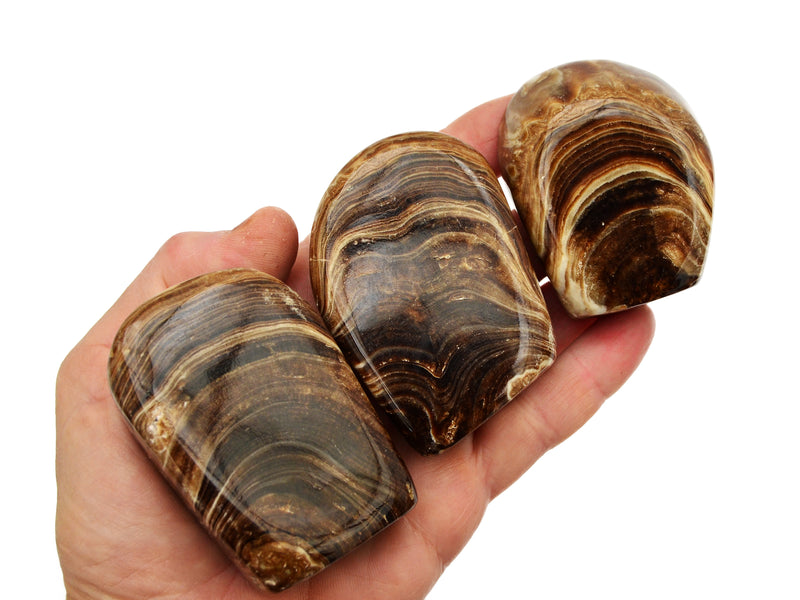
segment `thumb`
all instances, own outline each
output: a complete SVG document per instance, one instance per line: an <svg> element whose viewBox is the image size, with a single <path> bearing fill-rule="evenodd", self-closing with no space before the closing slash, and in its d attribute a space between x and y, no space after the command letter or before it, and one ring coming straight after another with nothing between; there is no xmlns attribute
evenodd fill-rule
<svg viewBox="0 0 800 600"><path fill-rule="evenodd" d="M89 344L110 345L114 335L124 319L138 306L171 286L204 273L231 268L250 268L262 271L284 280L288 277L297 254L298 243L296 226L290 216L282 210L274 207L268 207L259 210L235 228L229 231L207 232L186 232L175 235L166 242L116 302L87 335L84 341Z"/></svg>

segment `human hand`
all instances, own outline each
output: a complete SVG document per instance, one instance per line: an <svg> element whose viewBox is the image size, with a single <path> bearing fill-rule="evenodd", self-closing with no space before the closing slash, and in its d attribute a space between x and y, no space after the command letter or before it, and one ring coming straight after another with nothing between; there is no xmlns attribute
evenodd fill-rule
<svg viewBox="0 0 800 600"><path fill-rule="evenodd" d="M67 356L58 375L56 398L58 503L56 525L57 541L68 598L262 598L267 594L254 588L239 572L172 491L130 433L112 397L105 371L112 339L125 317L143 302L176 283L207 272L234 267L256 268L281 278L313 304L308 273L308 243L298 244L296 228L288 215L277 209L266 207L229 232L179 234L168 241L114 305ZM558 358L551 368L487 423L440 456L421 457L399 440L397 445L415 483L419 500L416 506L396 523L319 574L283 592L280 597L323 599L373 597L389 600L423 598L475 530L489 501L521 476L545 452L574 433L629 376L641 360L653 334L653 315L646 306L596 319L573 320L566 315L548 285L543 286L556 337ZM496 170L497 129L508 97L477 107L444 130L480 150Z"/></svg>

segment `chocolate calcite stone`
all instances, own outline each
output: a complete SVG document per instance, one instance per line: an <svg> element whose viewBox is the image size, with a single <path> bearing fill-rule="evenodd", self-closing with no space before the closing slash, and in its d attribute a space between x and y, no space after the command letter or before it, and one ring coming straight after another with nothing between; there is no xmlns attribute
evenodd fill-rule
<svg viewBox="0 0 800 600"><path fill-rule="evenodd" d="M555 347L548 313L520 233L505 200L496 175L478 152L452 137L438 133L419 132L395 136L377 142L352 159L335 178L320 204L310 238L310 267L312 284L322 316L376 405L384 410L413 447L424 454L439 452L466 436L513 398L553 362Z"/></svg>
<svg viewBox="0 0 800 600"><path fill-rule="evenodd" d="M247 270L232 270L205 275L173 287L136 310L125 322L114 341L109 364L110 383L116 400L141 444L203 525L257 585L279 591L318 572L394 521L415 504L413 484L370 402L316 312L283 283L263 273Z"/></svg>
<svg viewBox="0 0 800 600"><path fill-rule="evenodd" d="M545 72L524 85L510 101L500 130L499 161L516 205L552 283L566 309L574 316L588 316L617 311L666 296L695 285L701 273L711 226L713 195L713 173L711 155L704 135L681 97L663 81L639 69L607 61L574 62Z"/></svg>

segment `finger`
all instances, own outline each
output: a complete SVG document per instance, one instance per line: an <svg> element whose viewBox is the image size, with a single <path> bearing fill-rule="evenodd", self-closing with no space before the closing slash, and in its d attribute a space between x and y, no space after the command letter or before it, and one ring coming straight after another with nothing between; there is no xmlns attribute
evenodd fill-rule
<svg viewBox="0 0 800 600"><path fill-rule="evenodd" d="M546 272L544 264L536 252L530 237L527 233L527 229L517 211L513 209L512 214L519 230L522 234L522 238L525 249L535 272L537 279L541 282L546 276Z"/></svg>
<svg viewBox="0 0 800 600"><path fill-rule="evenodd" d="M585 324L582 320L564 319L564 315L556 315L554 329L562 351L553 366L475 434L474 447L490 496L494 497L516 480L546 451L565 440L582 426L634 371L648 348L654 332L654 318L649 308L645 306L593 320L583 332L578 333ZM568 337L579 333L567 346Z"/></svg>
<svg viewBox="0 0 800 600"><path fill-rule="evenodd" d="M497 155L497 150L499 131L505 110L511 96L509 95L485 103L467 112L445 128L443 132L454 136L478 150L486 159L496 174L501 173ZM527 234L522 235L532 264L539 279L543 279L545 271L541 261L537 255ZM516 211L513 211L514 218L522 232L528 231Z"/></svg>
<svg viewBox="0 0 800 600"><path fill-rule="evenodd" d="M279 208L269 207L259 210L233 230L213 232L188 232L175 235L166 242L114 305L89 333L86 338L89 343L110 344L114 334L124 319L138 306L171 286L201 274L229 268L253 268L286 280L295 260L298 245L296 228L290 216Z"/></svg>
<svg viewBox="0 0 800 600"><path fill-rule="evenodd" d="M289 286L293 289L313 307L317 307L314 297L311 285L309 270L309 237L307 236L299 245L296 260L286 281Z"/></svg>
<svg viewBox="0 0 800 600"><path fill-rule="evenodd" d="M471 110L443 129L444 133L454 136L478 150L487 160L495 172L499 174L500 169L497 157L497 147L500 124L511 96L509 95L483 104Z"/></svg>
<svg viewBox="0 0 800 600"><path fill-rule="evenodd" d="M556 339L556 356L560 357L563 352L590 327L595 323L598 317L592 317L576 319L569 315L561 303L556 292L551 283L547 282L541 287Z"/></svg>

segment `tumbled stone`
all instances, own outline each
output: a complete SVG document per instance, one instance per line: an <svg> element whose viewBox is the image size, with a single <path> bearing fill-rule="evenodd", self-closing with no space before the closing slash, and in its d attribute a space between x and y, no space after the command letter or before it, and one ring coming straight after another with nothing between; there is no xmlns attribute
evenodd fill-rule
<svg viewBox="0 0 800 600"><path fill-rule="evenodd" d="M644 71L609 61L575 62L545 72L524 85L510 101L500 131L499 160L517 208L552 283L566 309L574 316L588 316L621 310L666 296L694 285L701 275L711 225L713 196L713 172L710 152L704 135L680 96L663 81Z"/></svg>
<svg viewBox="0 0 800 600"><path fill-rule="evenodd" d="M377 406L384 410L413 447L423 454L437 453L459 441L505 405L552 363L555 351L549 316L522 238L495 175L481 154L451 136L423 132L399 135L379 141L356 156L339 173L322 199L311 233L310 268L313 288L324 320Z"/></svg>
<svg viewBox="0 0 800 600"><path fill-rule="evenodd" d="M257 271L231 270L202 276L172 288L137 309L122 326L114 342L109 363L110 382L118 404L140 443L204 526L256 585L280 591L318 572L387 526L413 506L416 498L412 482L366 395L315 311L280 281Z"/></svg>

